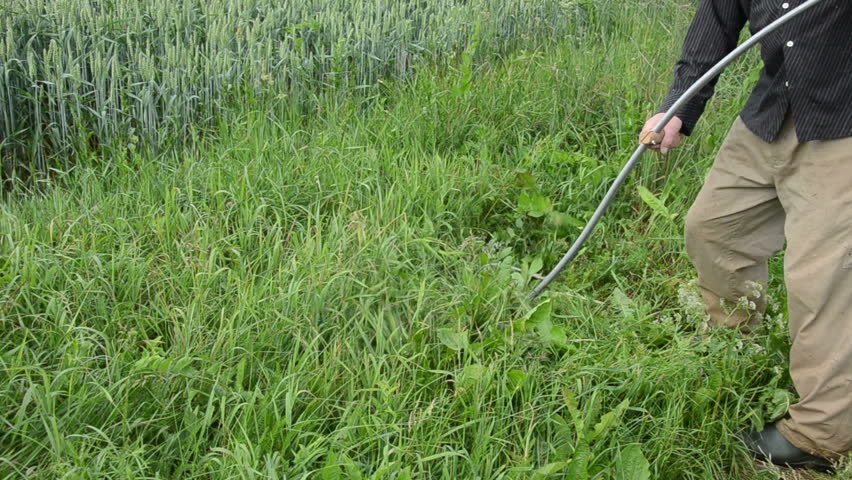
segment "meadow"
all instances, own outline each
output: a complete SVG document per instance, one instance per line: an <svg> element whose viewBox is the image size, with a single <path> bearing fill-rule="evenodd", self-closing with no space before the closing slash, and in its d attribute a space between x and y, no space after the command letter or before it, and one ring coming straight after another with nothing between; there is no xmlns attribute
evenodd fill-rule
<svg viewBox="0 0 852 480"><path fill-rule="evenodd" d="M4 184L0 220L0 478L572 479L591 480L815 478L753 464L735 435L781 416L795 397L786 369L788 342L779 260L774 262L773 299L765 331L752 337L708 329L682 242L682 220L760 67L753 53L725 74L695 135L672 155L648 155L581 256L543 297L531 304L525 298L537 280L567 250L636 142L638 130L663 99L695 3L681 0L515 1L282 2L231 0L161 2L31 1L0 5L6 29L0 48L0 145Z"/></svg>

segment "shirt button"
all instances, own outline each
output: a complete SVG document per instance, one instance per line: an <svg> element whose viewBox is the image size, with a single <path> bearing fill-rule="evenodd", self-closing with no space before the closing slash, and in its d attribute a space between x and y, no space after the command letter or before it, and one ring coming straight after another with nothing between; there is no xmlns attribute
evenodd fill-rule
<svg viewBox="0 0 852 480"><path fill-rule="evenodd" d="M789 81L786 81L785 84L785 86L789 88L790 86L790 85Z"/></svg>
<svg viewBox="0 0 852 480"><path fill-rule="evenodd" d="M788 41L786 44L787 47L792 48L794 46L794 42L792 41Z"/></svg>
<svg viewBox="0 0 852 480"><path fill-rule="evenodd" d="M788 9L790 6L790 4L785 2L785 3L782 4L782 8L784 9Z"/></svg>

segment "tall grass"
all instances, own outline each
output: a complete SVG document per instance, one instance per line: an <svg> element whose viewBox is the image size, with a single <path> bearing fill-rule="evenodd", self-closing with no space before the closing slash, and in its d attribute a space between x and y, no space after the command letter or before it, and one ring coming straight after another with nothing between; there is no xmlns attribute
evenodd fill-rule
<svg viewBox="0 0 852 480"><path fill-rule="evenodd" d="M740 429L773 418L792 399L785 367L784 317L774 317L765 334L745 341L732 332L705 332L680 237L680 222L725 131L743 101L752 62L741 63L722 83L695 138L674 156L649 156L583 254L530 319L524 299L536 272L550 265L578 231L573 222L553 224L520 201L531 196L566 218L585 219L645 118L662 96L691 10L666 3L641 9L628 1L600 11L583 39L563 38L558 47L517 51L499 62L424 68L368 104L330 92L315 96L319 109L307 116L285 99L245 105L219 125L209 144L160 153L122 152L101 163L84 162L58 188L0 205L0 478L572 479L778 479L777 471L757 472L734 436ZM639 184L658 197L670 214L649 210L636 193Z"/></svg>
<svg viewBox="0 0 852 480"><path fill-rule="evenodd" d="M442 62L464 51L474 39L480 57L495 57L518 45L538 45L567 37L575 31L583 10L576 2L559 0L334 0L285 1L267 0L6 0L0 6L0 155L6 175L12 167L36 169L66 168L69 155L89 148L152 146L195 135L194 129L211 126L227 107L250 96L264 100L277 97L309 109L317 107L313 98L319 90L333 88L342 98L353 94L372 95L379 80L403 77L424 61Z"/></svg>
<svg viewBox="0 0 852 480"><path fill-rule="evenodd" d="M730 122L744 101L754 58L737 65L724 80L695 136L669 157L648 156L587 248L535 312L524 301L536 274L562 254L634 143L639 126L663 97L691 9L676 2L587 2L583 37L567 36L546 49L534 42L495 61L473 62L470 47L458 62L425 63L402 82L386 82L378 99L363 103L343 87L314 90L310 112L293 102L288 82L247 79L277 94L228 106L227 121L211 121L210 141L187 148L107 153L104 162L81 161L53 190L0 203L0 478L489 479L777 479L779 471L756 469L735 437L741 429L774 418L793 398L785 369L787 344L783 315L773 315L764 334L744 340L732 332L706 332L681 241L681 221ZM650 209L636 193L640 185L660 200ZM138 76L114 61L120 80ZM137 84L135 80L115 86L117 98ZM141 128L115 109L117 120ZM136 33L119 40L138 44ZM777 280L770 293L781 298Z"/></svg>

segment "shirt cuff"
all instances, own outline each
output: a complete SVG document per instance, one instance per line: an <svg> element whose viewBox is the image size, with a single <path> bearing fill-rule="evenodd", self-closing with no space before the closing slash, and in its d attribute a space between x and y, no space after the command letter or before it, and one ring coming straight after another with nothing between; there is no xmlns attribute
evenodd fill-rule
<svg viewBox="0 0 852 480"><path fill-rule="evenodd" d="M683 124L680 133L687 136L691 135L698 121L702 115L705 109L705 102L693 99L685 104L675 115L682 120ZM665 113L674 105L684 92L671 92L665 100L658 113Z"/></svg>

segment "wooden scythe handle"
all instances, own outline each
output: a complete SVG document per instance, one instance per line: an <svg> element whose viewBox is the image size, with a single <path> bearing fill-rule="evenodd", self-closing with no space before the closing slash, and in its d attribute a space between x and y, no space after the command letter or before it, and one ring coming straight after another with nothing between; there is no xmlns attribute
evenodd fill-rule
<svg viewBox="0 0 852 480"><path fill-rule="evenodd" d="M652 131L642 132L642 134L640 137L640 143L651 146L654 145L660 145L665 137L664 133L656 133Z"/></svg>

